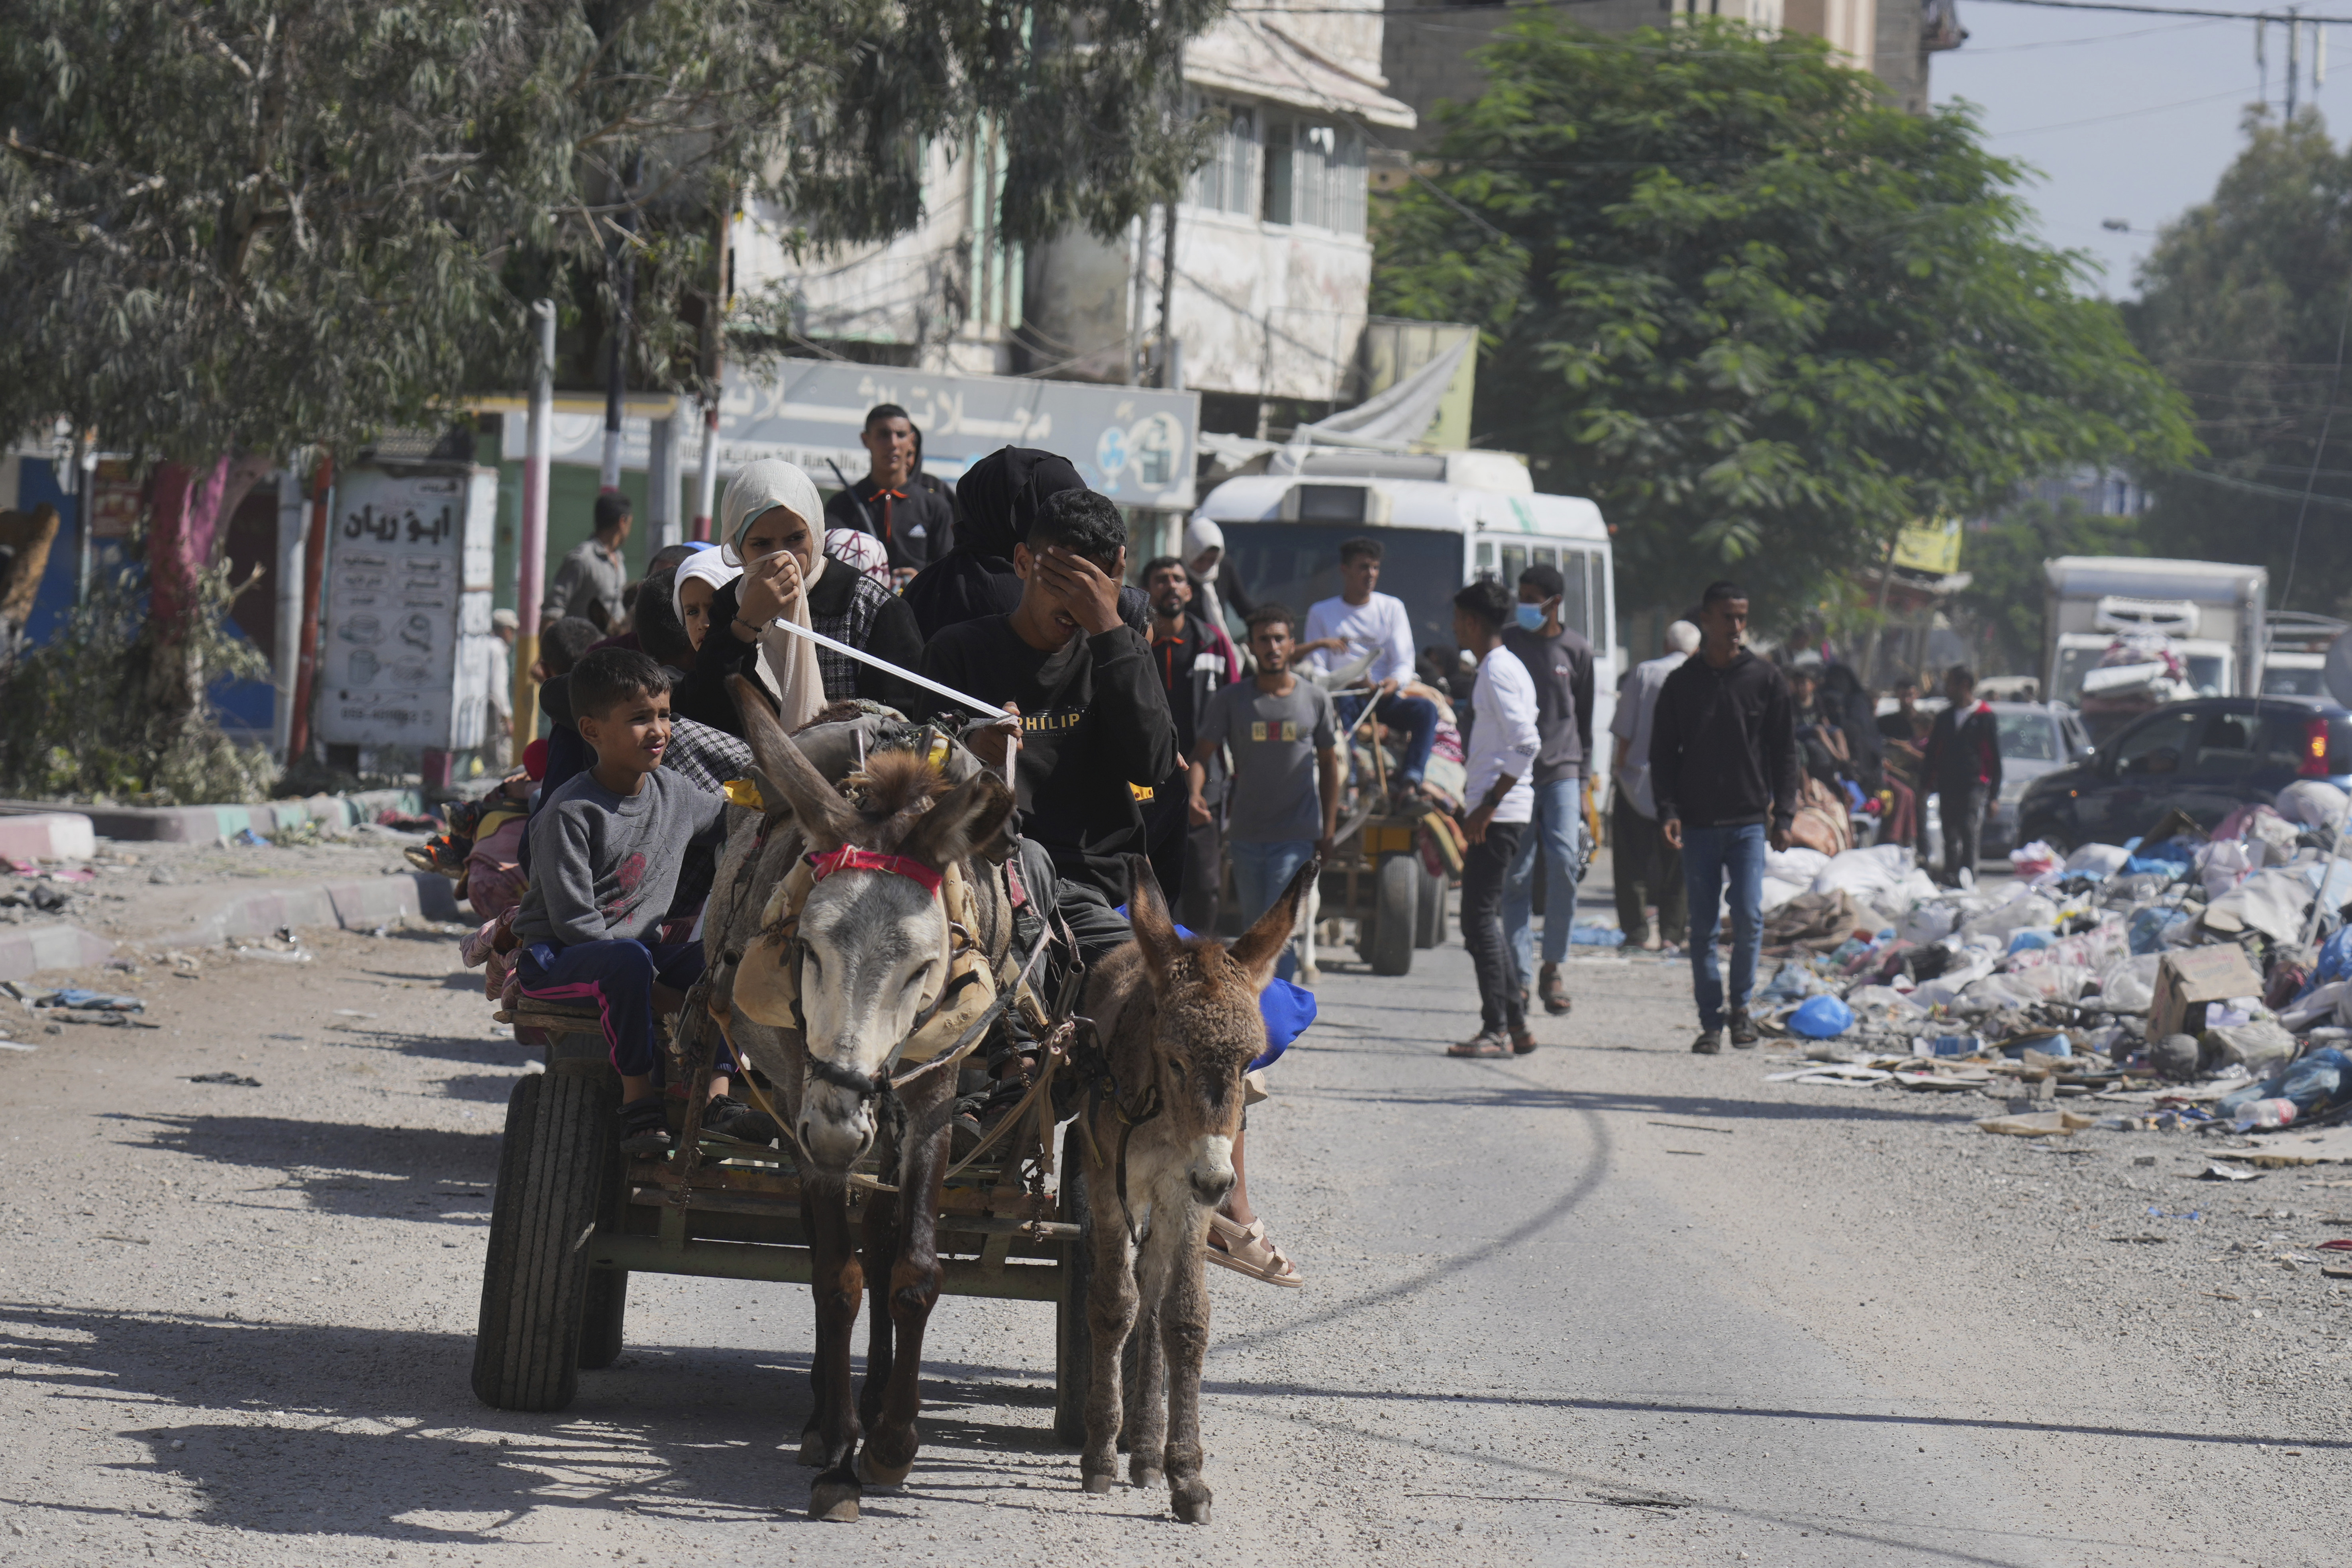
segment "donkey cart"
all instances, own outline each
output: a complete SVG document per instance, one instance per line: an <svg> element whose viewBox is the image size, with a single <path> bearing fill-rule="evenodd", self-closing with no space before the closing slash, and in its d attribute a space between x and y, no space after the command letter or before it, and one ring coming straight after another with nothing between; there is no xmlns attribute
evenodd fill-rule
<svg viewBox="0 0 2352 1568"><path fill-rule="evenodd" d="M512 1021L546 1032L546 1070L520 1079L509 1099L483 1281L472 1384L482 1401L502 1410L560 1411L574 1399L580 1371L609 1367L621 1354L629 1276L648 1273L806 1284L813 1275L793 1152L704 1132L668 1155L624 1157L617 1149L618 1085L595 1015L523 1003ZM1054 1160L1051 1096L1040 1094L993 1143L949 1174L938 1226L945 1293L1053 1302L1056 1310L1055 1434L1068 1445L1083 1443L1087 1372L1087 1214L1083 1178L1068 1143ZM887 1203L887 1188L868 1171L851 1172L850 1215L862 1222L868 1204ZM699 1104L688 1109L688 1127L699 1124Z"/></svg>
<svg viewBox="0 0 2352 1568"><path fill-rule="evenodd" d="M1340 825L1335 853L1325 864L1320 881L1318 921L1353 920L1357 952L1377 975L1403 975L1410 972L1414 950L1437 947L1445 940L1447 895L1458 856L1449 856L1450 836L1433 810L1421 816L1364 814ZM1447 874L1431 874L1423 847L1426 842Z"/></svg>

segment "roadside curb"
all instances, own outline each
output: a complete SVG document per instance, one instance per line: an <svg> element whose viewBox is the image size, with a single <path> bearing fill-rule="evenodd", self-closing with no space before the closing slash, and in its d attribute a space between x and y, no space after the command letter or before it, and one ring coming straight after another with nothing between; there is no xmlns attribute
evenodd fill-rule
<svg viewBox="0 0 2352 1568"><path fill-rule="evenodd" d="M0 816L68 813L87 818L97 835L116 840L212 843L250 829L265 835L312 820L339 829L373 821L387 808L412 815L422 813L421 794L414 789L364 791L344 795L320 795L297 800L240 805L143 807L0 800Z"/></svg>
<svg viewBox="0 0 2352 1568"><path fill-rule="evenodd" d="M238 896L197 917L189 927L142 933L121 940L142 946L214 945L232 938L265 936L279 929L329 926L365 930L409 917L442 921L462 920L450 879L436 874L404 872L373 879L309 884ZM117 942L67 923L0 931L0 979L17 980L39 971L83 967L101 963L116 950Z"/></svg>
<svg viewBox="0 0 2352 1568"><path fill-rule="evenodd" d="M191 929L173 938L208 944L232 938L267 935L281 927L337 926L345 929L365 929L409 917L453 921L461 916L449 879L432 873L404 872L373 879L307 885L241 896L198 918Z"/></svg>
<svg viewBox="0 0 2352 1568"><path fill-rule="evenodd" d="M17 980L42 970L79 968L100 963L113 952L114 943L68 923L22 930L0 932L0 980Z"/></svg>

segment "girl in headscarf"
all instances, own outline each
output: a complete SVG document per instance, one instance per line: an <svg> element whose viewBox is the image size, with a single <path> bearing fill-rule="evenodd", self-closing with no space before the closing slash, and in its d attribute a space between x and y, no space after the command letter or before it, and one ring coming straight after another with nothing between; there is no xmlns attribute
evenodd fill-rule
<svg viewBox="0 0 2352 1568"><path fill-rule="evenodd" d="M725 558L724 552L715 548L693 555L677 570L673 596L673 606L692 647L698 652L711 626L711 613L719 593L741 575L742 566Z"/></svg>
<svg viewBox="0 0 2352 1568"><path fill-rule="evenodd" d="M740 736L743 730L725 681L730 674L745 675L770 697L788 731L806 725L828 702L863 697L912 713L919 689L909 683L784 631L772 623L782 617L910 670L919 658L921 639L906 605L859 572L829 564L820 543L824 512L815 485L798 467L779 458L749 464L731 478L720 507L721 547L721 561L741 569L735 580L715 586L694 667L673 694L674 711Z"/></svg>
<svg viewBox="0 0 2352 1568"><path fill-rule="evenodd" d="M886 590L894 586L887 546L875 537L857 529L835 528L827 531L824 537L824 552L831 559L872 578Z"/></svg>
<svg viewBox="0 0 2352 1568"><path fill-rule="evenodd" d="M1227 629L1225 608L1229 604L1234 615L1234 626L1243 625L1255 607L1238 581L1220 582L1225 542L1220 525L1204 515L1197 515L1187 523L1185 533L1185 563L1194 594L1193 611L1221 629Z"/></svg>

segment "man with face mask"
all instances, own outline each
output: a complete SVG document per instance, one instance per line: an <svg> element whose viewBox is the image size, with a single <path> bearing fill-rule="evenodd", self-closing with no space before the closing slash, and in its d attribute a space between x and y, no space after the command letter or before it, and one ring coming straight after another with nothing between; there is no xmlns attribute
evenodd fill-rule
<svg viewBox="0 0 2352 1568"><path fill-rule="evenodd" d="M1568 955L1579 884L1584 865L1587 762L1592 752L1593 654L1589 640L1561 621L1565 581L1557 567L1539 563L1524 570L1517 579L1514 623L1503 628L1502 643L1526 668L1536 687L1540 746L1531 777L1535 806L1530 829L1521 838L1506 876L1503 906L1505 935L1520 988L1527 989L1534 965L1532 915L1534 873L1539 849L1546 868L1546 910L1539 995L1549 1014L1563 1016L1571 1008L1559 970Z"/></svg>

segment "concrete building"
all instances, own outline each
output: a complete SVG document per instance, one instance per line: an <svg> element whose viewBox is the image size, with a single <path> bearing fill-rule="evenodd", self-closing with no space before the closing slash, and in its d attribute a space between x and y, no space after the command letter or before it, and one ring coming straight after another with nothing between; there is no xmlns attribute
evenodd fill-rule
<svg viewBox="0 0 2352 1568"><path fill-rule="evenodd" d="M1575 20L1602 33L1619 33L1666 24L1675 16L1699 13L1748 22L1762 30L1782 29L1822 37L1853 63L1873 71L1884 81L1888 100L1916 114L1927 111L1930 54L1958 47L1966 36L1958 24L1955 0L1593 0L1574 8ZM1433 110L1441 101L1468 101L1483 90L1484 78L1474 58L1522 6L1495 4L1431 6L1418 0L1390 0L1381 59L1394 92L1414 107L1422 124L1410 142L1415 151L1433 144L1439 129Z"/></svg>
<svg viewBox="0 0 2352 1568"><path fill-rule="evenodd" d="M1338 0L1295 14L1228 14L1187 48L1183 74L1196 103L1217 117L1213 153L1172 210L1157 208L1114 242L1076 233L1032 249L1001 243L990 229L1003 175L997 144L984 126L956 148L934 148L924 224L892 243L795 257L787 214L753 209L736 231L738 290L786 300L795 332L824 352L912 369L1181 387L1202 393L1204 428L1255 435L1360 398L1367 388L1361 350L1372 258L1366 230L1369 160L1383 147L1402 146L1415 124L1412 108L1385 90L1381 0Z"/></svg>

